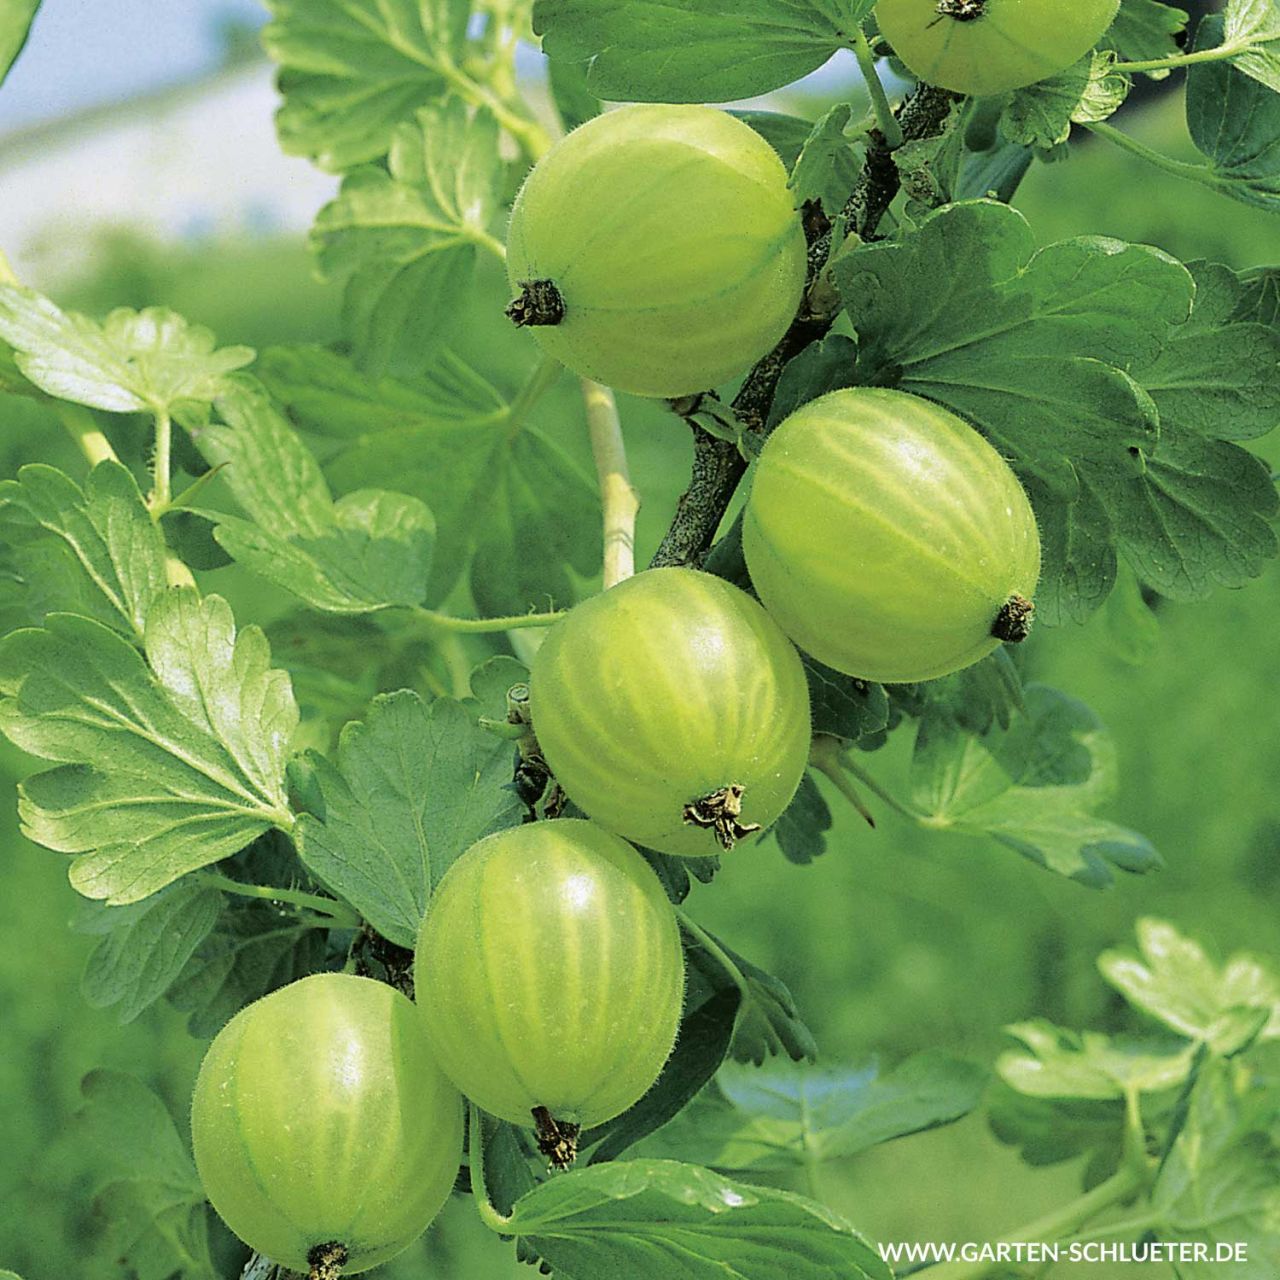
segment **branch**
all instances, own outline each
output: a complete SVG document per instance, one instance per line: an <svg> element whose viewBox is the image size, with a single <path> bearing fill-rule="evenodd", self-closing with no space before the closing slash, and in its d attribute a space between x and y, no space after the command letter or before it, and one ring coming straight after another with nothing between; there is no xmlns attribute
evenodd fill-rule
<svg viewBox="0 0 1280 1280"><path fill-rule="evenodd" d="M630 481L626 452L614 395L608 388L584 378L581 383L593 455L597 470L603 509L603 589L607 590L635 574L635 530L640 501Z"/></svg>
<svg viewBox="0 0 1280 1280"><path fill-rule="evenodd" d="M652 566L687 565L698 567L703 563L747 466L735 442L713 437L695 425L693 470L690 487L681 498L672 523L652 562ZM826 336L839 312L826 304L814 306L813 288L830 258L834 237L832 224L811 206L806 211L806 231L810 243L808 288L800 312L778 345L751 370L733 403L734 414L746 429L766 436L774 398L786 365L808 346ZM861 176L839 219L851 233L871 240L900 189L901 180L890 145L878 129L870 133L868 152ZM905 142L935 136L944 126L956 97L948 91L921 84L913 95L900 104L897 115Z"/></svg>

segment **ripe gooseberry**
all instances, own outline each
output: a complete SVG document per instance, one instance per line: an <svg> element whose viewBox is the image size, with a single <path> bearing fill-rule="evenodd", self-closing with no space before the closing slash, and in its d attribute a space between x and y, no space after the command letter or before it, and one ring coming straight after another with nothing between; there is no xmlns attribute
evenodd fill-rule
<svg viewBox="0 0 1280 1280"><path fill-rule="evenodd" d="M837 391L803 406L776 429L759 458L743 522L743 549L753 582L765 606L795 643L819 660L851 676L886 682L913 682L939 677L976 662L1004 641L1020 641L1029 628L1040 565L1040 543L1035 519L1024 491L1007 464L985 439L953 413L915 396L881 388Z"/></svg>
<svg viewBox="0 0 1280 1280"><path fill-rule="evenodd" d="M874 12L881 32L910 70L922 81L963 94L979 96L1003 93L1054 76L1070 67L1092 49L1110 26L1119 8L1118 0L952 0L880 0Z"/></svg>
<svg viewBox="0 0 1280 1280"><path fill-rule="evenodd" d="M630 1107L651 1088L672 1050L682 1009L684 964L677 920L655 873L630 845L588 821L561 819L536 822L488 836L471 847L447 872L435 892L420 931L415 964L417 1000L441 1065L465 1094L486 1111L512 1123L536 1127L545 1154L562 1165L572 1160L578 1128L601 1124Z"/></svg>
<svg viewBox="0 0 1280 1280"><path fill-rule="evenodd" d="M399 1253L419 1236L446 1202L462 1159L462 1099L438 1066L420 1016L406 997L383 983L347 974L312 975L278 990L241 1010L214 1039L200 1068L192 1103L192 1135L196 1164L207 1195L226 1224L247 1245L282 1266L325 1277L367 1270Z"/></svg>
<svg viewBox="0 0 1280 1280"><path fill-rule="evenodd" d="M532 325L543 349L575 372L627 392L650 397L678 397L708 390L739 374L771 349L796 315L806 275L806 243L784 167L771 146L747 125L722 111L700 106L637 105L594 118L558 143L534 168L515 203L508 238L508 270L512 287L520 295L507 311L517 325Z"/></svg>
<svg viewBox="0 0 1280 1280"><path fill-rule="evenodd" d="M792 800L805 769L811 741L808 686L798 653L758 603L730 583L690 568L663 568L644 572L577 606L550 630L533 663L529 687L533 728L545 760L569 798L597 822L642 846L681 856L711 856L731 848L737 839L774 823Z"/></svg>

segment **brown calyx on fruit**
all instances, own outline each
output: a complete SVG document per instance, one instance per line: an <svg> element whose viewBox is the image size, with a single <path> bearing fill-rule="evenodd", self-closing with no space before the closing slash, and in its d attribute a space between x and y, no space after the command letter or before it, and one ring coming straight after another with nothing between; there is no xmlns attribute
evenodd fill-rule
<svg viewBox="0 0 1280 1280"><path fill-rule="evenodd" d="M314 1246L308 1253L307 1258L310 1267L309 1280L340 1280L342 1268L349 1259L349 1251L342 1242L332 1241Z"/></svg>
<svg viewBox="0 0 1280 1280"><path fill-rule="evenodd" d="M565 1171L572 1166L577 1156L580 1125L557 1121L544 1106L532 1108L538 1148L556 1170Z"/></svg>
<svg viewBox="0 0 1280 1280"><path fill-rule="evenodd" d="M740 823L745 786L737 784L731 784L684 806L683 821L687 824L709 829L713 831L718 842L725 851L731 851L737 841L762 829L759 823Z"/></svg>
<svg viewBox="0 0 1280 1280"><path fill-rule="evenodd" d="M566 314L565 300L553 280L521 281L521 294L506 307L505 315L518 327L554 327L562 323Z"/></svg>
<svg viewBox="0 0 1280 1280"><path fill-rule="evenodd" d="M1027 639L1031 631L1035 612L1034 604L1020 594L1013 594L1001 609L992 626L991 633L997 639L1007 643L1020 643Z"/></svg>
<svg viewBox="0 0 1280 1280"><path fill-rule="evenodd" d="M985 16L987 7L987 0L938 0L936 11L940 17L945 17L962 22L975 21Z"/></svg>

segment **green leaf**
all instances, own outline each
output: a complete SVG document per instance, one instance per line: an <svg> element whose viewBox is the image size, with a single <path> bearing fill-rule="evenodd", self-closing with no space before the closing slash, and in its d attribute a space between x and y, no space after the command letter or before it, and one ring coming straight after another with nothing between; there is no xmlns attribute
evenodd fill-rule
<svg viewBox="0 0 1280 1280"><path fill-rule="evenodd" d="M1088 55L1056 76L1016 90L1000 120L1001 133L1009 142L1048 150L1069 138L1074 117L1079 109L1093 78L1094 55ZM1098 59L1105 66L1106 59Z"/></svg>
<svg viewBox="0 0 1280 1280"><path fill-rule="evenodd" d="M483 110L470 118L464 102L455 99L420 111L414 120L398 126L392 134L387 170L372 166L349 173L337 198L320 211L310 237L321 273L327 280L348 279L344 302L344 329L360 366L375 375L420 373L456 324L461 301L470 285L480 247L502 256L502 247L488 231L496 212L502 168L498 151L498 124Z"/></svg>
<svg viewBox="0 0 1280 1280"><path fill-rule="evenodd" d="M86 900L74 923L77 931L102 936L89 957L81 984L82 995L93 1008L104 1008L117 1004L120 1023L128 1023L164 995L217 924L224 904L221 891L184 879L136 904L114 907Z"/></svg>
<svg viewBox="0 0 1280 1280"><path fill-rule="evenodd" d="M520 822L524 807L509 786L513 769L513 746L480 729L458 702L440 698L427 707L415 692L404 691L375 699L365 723L350 723L342 732L336 766L314 753L308 753L321 810L301 816L296 833L302 862L321 881L358 909L381 934L401 946L413 948L430 893L453 861L482 836Z"/></svg>
<svg viewBox="0 0 1280 1280"><path fill-rule="evenodd" d="M1116 1099L1047 1098L1020 1093L998 1078L989 1093L987 1108L990 1129L1001 1143L1018 1148L1021 1159L1032 1167L1049 1166L1088 1155L1090 1168L1104 1178L1116 1168L1123 1156L1124 1103ZM1164 1109L1153 1100L1143 1099L1143 1117L1149 1125L1160 1119Z"/></svg>
<svg viewBox="0 0 1280 1280"><path fill-rule="evenodd" d="M114 311L100 324L73 312L65 312L34 290L0 284L0 337L14 348L17 367L31 382L51 396L111 412L167 413L187 421L199 421L222 389L227 374L252 362L255 352L245 347L216 348L216 337L205 327L193 326L171 310L153 307L140 312L122 308Z"/></svg>
<svg viewBox="0 0 1280 1280"><path fill-rule="evenodd" d="M1245 954L1236 954L1224 965L1217 965L1197 943L1179 933L1172 924L1147 917L1137 922L1138 955L1125 951L1106 951L1097 959L1102 976L1134 1006L1179 1033L1197 1041L1206 1041L1218 1053L1232 1052L1240 1046L1233 1043L1238 1011L1247 1010L1263 1013L1261 1039L1280 1039L1280 980L1263 961Z"/></svg>
<svg viewBox="0 0 1280 1280"><path fill-rule="evenodd" d="M1280 206L1280 51L1273 55L1276 81L1250 77L1239 60L1207 63L1190 67L1187 80L1186 116L1193 143L1211 161L1211 173L1223 193L1250 205L1277 210ZM1215 48L1224 43L1222 17L1208 15L1201 23L1196 36L1196 49ZM1276 8L1278 31L1280 31L1280 8Z"/></svg>
<svg viewBox="0 0 1280 1280"><path fill-rule="evenodd" d="M1225 43L1240 49L1231 59L1232 65L1276 94L1280 94L1280 4L1275 0L1228 0L1223 17ZM1201 33L1197 30L1197 44ZM1204 21L1213 21L1211 16Z"/></svg>
<svg viewBox="0 0 1280 1280"><path fill-rule="evenodd" d="M1118 575L1116 587L1105 606L1106 633L1112 652L1123 661L1133 666L1143 666L1154 657L1159 648L1161 632L1160 621L1145 598L1139 583L1132 571L1125 568Z"/></svg>
<svg viewBox="0 0 1280 1280"><path fill-rule="evenodd" d="M829 806L817 786L812 771L807 771L803 777L794 799L771 829L771 833L776 839L781 850L788 860L798 865L805 865L826 852L826 834L832 827L833 819Z"/></svg>
<svg viewBox="0 0 1280 1280"><path fill-rule="evenodd" d="M1208 1062L1196 1084L1186 1122L1161 1169L1151 1197L1157 1218L1153 1226L1160 1239L1208 1245L1209 1259L1178 1262L1179 1280L1218 1280L1225 1266L1213 1257L1218 1246L1244 1245L1247 1261L1235 1262L1225 1268L1243 1280L1269 1280L1280 1272L1280 1152L1271 1136L1276 1120L1274 1096L1259 1092L1235 1071L1232 1063Z"/></svg>
<svg viewBox="0 0 1280 1280"><path fill-rule="evenodd" d="M639 1160L589 1166L545 1182L518 1202L505 1228L529 1243L563 1280L596 1280L605 1275L625 1275L630 1280L666 1280L677 1273L684 1280L774 1280L783 1274L790 1280L891 1280L891 1271L857 1230L818 1203L790 1193L733 1182L702 1168L659 1160Z"/></svg>
<svg viewBox="0 0 1280 1280"><path fill-rule="evenodd" d="M1217 439L1198 438L1176 424L1161 438L1156 403L1127 371L1157 366L1166 343L1190 315L1195 281L1181 265L1155 250L1092 237L1069 241L1038 251L1023 217L1005 206L983 200L944 208L904 240L866 246L842 257L833 268L859 336L858 381L893 385L944 403L977 425L1024 477L1039 519L1046 562L1037 604L1046 618L1083 617L1102 603L1114 583L1118 549L1152 587L1177 599L1200 598L1216 583L1238 585L1258 573L1275 544L1260 524L1262 496L1253 460Z"/></svg>
<svg viewBox="0 0 1280 1280"><path fill-rule="evenodd" d="M853 32L871 10L874 0L536 0L533 12L535 32L543 37L543 49L551 59L587 63L587 85L596 96L614 101L725 102L767 93L813 72L852 40Z"/></svg>
<svg viewBox="0 0 1280 1280"><path fill-rule="evenodd" d="M271 827L292 825L284 788L284 762L298 717L287 675L271 668L267 644L259 629L247 628L237 636L230 608L217 595L201 600L192 589L178 589L157 597L147 621L144 656L102 624L68 614L50 615L44 629L15 631L0 642L0 726L15 746L62 766L28 778L21 788L19 810L25 834L49 848L76 855L70 880L83 895L121 905L139 901L187 873L233 854Z"/></svg>
<svg viewBox="0 0 1280 1280"><path fill-rule="evenodd" d="M17 480L0 482L0 537L13 550L15 565L26 583L34 613L40 618L50 612L75 612L92 618L140 642L148 612L155 597L167 588L164 539L149 515L133 475L117 462L105 460L92 470L83 490L62 472L42 464L30 464L19 471Z"/></svg>
<svg viewBox="0 0 1280 1280"><path fill-rule="evenodd" d="M373 490L353 491L334 504L318 464L290 425L261 392L246 383L231 389L218 402L218 410L228 426L210 425L192 434L210 464L223 465L226 482L252 521L210 512L206 516L217 521L215 539L233 558L320 611L337 614L365 614L388 608L418 605L425 597L435 545L435 517L420 500L401 493Z"/></svg>
<svg viewBox="0 0 1280 1280"><path fill-rule="evenodd" d="M470 12L469 0L266 0L274 20L262 32L263 45L280 67L279 86L285 101L276 118L281 145L287 153L306 156L328 172L340 172L385 155L397 127L457 85L466 48L466 27Z"/></svg>
<svg viewBox="0 0 1280 1280"><path fill-rule="evenodd" d="M218 1280L219 1274L210 1257L207 1208L204 1192L187 1148L163 1102L137 1078L116 1071L95 1070L81 1082L85 1105L75 1118L76 1143L91 1150L98 1181L94 1191L98 1212L107 1224L99 1259L103 1267L136 1275L178 1277L184 1280Z"/></svg>
<svg viewBox="0 0 1280 1280"><path fill-rule="evenodd" d="M911 768L912 799L928 827L989 836L1040 865L1093 887L1105 887L1113 881L1113 868L1137 874L1161 866L1160 857L1143 836L1094 815L1115 791L1116 767L1114 747L1100 722L1084 704L1044 686L1026 688L1027 714L1005 731L978 738L968 736L947 717L927 715L920 725Z"/></svg>
<svg viewBox="0 0 1280 1280"><path fill-rule="evenodd" d="M802 655L810 691L814 732L830 735L851 742L877 734L887 727L889 714L889 701L884 687L838 673L806 655Z"/></svg>
<svg viewBox="0 0 1280 1280"><path fill-rule="evenodd" d="M566 132L574 130L601 113L602 101L588 88L586 68L580 64L549 59L547 66L548 80L557 112Z"/></svg>
<svg viewBox="0 0 1280 1280"><path fill-rule="evenodd" d="M295 912L280 910L268 904L238 899L223 912L216 928L202 942L167 992L168 1003L187 1016L189 1034L202 1039L214 1036L242 1007L278 988L322 968L325 960L325 934Z"/></svg>
<svg viewBox="0 0 1280 1280"><path fill-rule="evenodd" d="M846 104L837 104L813 125L794 162L789 185L799 206L811 200L818 202L828 216L834 219L842 210L857 182L861 166L857 145L845 134L852 118L852 108Z"/></svg>
<svg viewBox="0 0 1280 1280"><path fill-rule="evenodd" d="M0 85L25 45L31 26L42 0L0 0Z"/></svg>
<svg viewBox="0 0 1280 1280"><path fill-rule="evenodd" d="M1021 675L1007 647L1002 647L980 661L949 676L919 684L891 686L888 690L892 704L914 718L949 721L969 735L986 735L996 726L1007 731L1017 715L1025 714L1026 704Z"/></svg>
<svg viewBox="0 0 1280 1280"><path fill-rule="evenodd" d="M640 1155L690 1161L726 1171L786 1171L813 1160L828 1161L851 1157L881 1143L958 1121L978 1106L988 1078L984 1070L941 1053L925 1053L906 1061L883 1077L875 1064L860 1068L806 1065L774 1060L761 1067L725 1063L712 1086L699 1095L688 1108L644 1144Z"/></svg>
<svg viewBox="0 0 1280 1280"><path fill-rule="evenodd" d="M815 127L811 121L778 112L749 109L728 112L748 125L770 143L789 172L794 168Z"/></svg>
<svg viewBox="0 0 1280 1280"><path fill-rule="evenodd" d="M1035 1098L1105 1101L1125 1099L1127 1092L1154 1093L1177 1087L1189 1076L1195 1047L1171 1038L1111 1036L1090 1032L1078 1033L1059 1028L1043 1019L1006 1026L1006 1032L1026 1048L1006 1051L997 1059L996 1070L1003 1081L1017 1092Z"/></svg>
<svg viewBox="0 0 1280 1280"><path fill-rule="evenodd" d="M363 487L371 483L424 498L437 520L437 544L426 602L437 605L470 567L471 592L480 611L497 616L572 602L576 594L570 568L586 578L597 570L599 555L599 499L596 487L558 447L516 416L518 410L453 356L444 356L424 391L389 379L366 378L340 357L312 347L270 351L262 362L261 375L301 427L335 442L325 470L336 488Z"/></svg>
<svg viewBox="0 0 1280 1280"><path fill-rule="evenodd" d="M589 1162L595 1164L613 1160L636 1143L676 1118L710 1081L730 1050L741 996L733 987L700 998L691 991L688 995L674 1049L656 1083L642 1099L621 1116L582 1136L582 1150L594 1145Z"/></svg>
<svg viewBox="0 0 1280 1280"><path fill-rule="evenodd" d="M1157 0L1122 0L1119 14L1101 42L1104 47L1114 49L1123 61L1150 61L1166 59L1181 52L1177 37L1186 29L1188 16L1183 8L1165 4ZM1172 73L1168 70L1149 72L1153 79L1164 79Z"/></svg>
<svg viewBox="0 0 1280 1280"><path fill-rule="evenodd" d="M816 1059L817 1050L812 1034L802 1020L793 996L784 983L746 960L716 939L711 939L723 954L723 959L686 929L686 956L690 984L698 983L712 991L737 990L740 997L732 1047L735 1058L760 1064L773 1053L784 1052L793 1060Z"/></svg>

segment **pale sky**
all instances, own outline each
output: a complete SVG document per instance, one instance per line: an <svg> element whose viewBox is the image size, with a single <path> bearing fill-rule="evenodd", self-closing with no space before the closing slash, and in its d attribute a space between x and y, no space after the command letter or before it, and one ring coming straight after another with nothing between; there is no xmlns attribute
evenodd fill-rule
<svg viewBox="0 0 1280 1280"><path fill-rule="evenodd" d="M217 65L220 55L219 25L229 19L261 24L268 15L259 0L44 0L26 47L0 91L0 131L66 115L78 109L132 97L143 91L172 83L180 83Z"/></svg>

